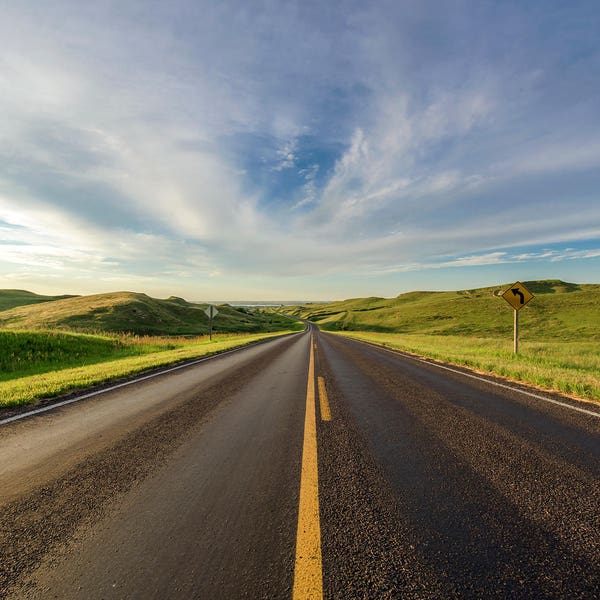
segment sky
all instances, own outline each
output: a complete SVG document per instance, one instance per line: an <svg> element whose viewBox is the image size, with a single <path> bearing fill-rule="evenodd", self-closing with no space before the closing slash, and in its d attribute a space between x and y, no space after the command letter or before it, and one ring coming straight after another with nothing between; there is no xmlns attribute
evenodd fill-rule
<svg viewBox="0 0 600 600"><path fill-rule="evenodd" d="M190 299L329 300L372 295L390 297L412 290L466 289L537 279L560 279L581 283L600 283L600 8L598 0L501 0L285 1L99 0L95 2L40 0L0 0L0 288L25 289L43 294L86 294L125 290Z"/></svg>

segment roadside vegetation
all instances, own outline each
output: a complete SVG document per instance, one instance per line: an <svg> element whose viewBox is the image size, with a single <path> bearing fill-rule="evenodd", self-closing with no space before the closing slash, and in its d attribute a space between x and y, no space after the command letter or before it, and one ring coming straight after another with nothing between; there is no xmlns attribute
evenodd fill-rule
<svg viewBox="0 0 600 600"><path fill-rule="evenodd" d="M30 299L24 291L16 298L13 290L0 290L0 303L14 303L10 309L0 311L0 328L22 330L58 330L93 333L102 332L120 333L125 332L140 335L201 335L209 332L209 320L204 311L208 305L192 303L180 298L155 299L141 293L119 292L65 298L25 305L15 306L14 301ZM299 326L290 318L272 311L224 305L218 305L218 314L214 320L213 330L220 333L255 333L287 330Z"/></svg>
<svg viewBox="0 0 600 600"><path fill-rule="evenodd" d="M0 290L0 407L13 407L64 394L138 373L146 370L228 350L283 333L303 330L305 325L294 318L269 309L236 307L220 304L213 325L213 341L209 339L209 320L204 311L208 305L188 302L181 298L156 299L140 293L118 292L88 296L42 296L22 290Z"/></svg>
<svg viewBox="0 0 600 600"><path fill-rule="evenodd" d="M437 337L422 335L385 334L374 332L339 332L346 336L409 352L420 356L471 368L478 371L533 385L537 387L600 402L600 350L598 342L521 342L518 355L514 355L511 340L489 338L453 336Z"/></svg>
<svg viewBox="0 0 600 600"><path fill-rule="evenodd" d="M556 280L524 282L536 297L520 311L519 355L512 353L513 310L498 294L509 285L453 292L413 292L390 299L380 298L366 298L286 308L286 313L311 320L324 329L442 361L455 364L592 401L600 401L600 285L577 285Z"/></svg>
<svg viewBox="0 0 600 600"><path fill-rule="evenodd" d="M311 304L298 307L285 307L286 314L307 318L317 323L324 329L331 331L376 331L382 333L411 333L438 336L452 335L490 337L511 337L513 329L512 309L502 298L493 295L508 288L508 284L503 286L448 292L412 292L389 299L375 297L354 299L324 304ZM579 285L556 281L537 281L524 283L536 297L519 312L522 324L521 340L538 340L543 339L563 341L588 339L598 341L600 330L600 285Z"/></svg>
<svg viewBox="0 0 600 600"><path fill-rule="evenodd" d="M170 338L139 336L129 334L113 335L95 335L49 331L5 331L0 331L0 408L14 407L76 391L155 368L221 352L281 334L277 332L253 334L216 334L211 342L208 335L193 338L175 337Z"/></svg>

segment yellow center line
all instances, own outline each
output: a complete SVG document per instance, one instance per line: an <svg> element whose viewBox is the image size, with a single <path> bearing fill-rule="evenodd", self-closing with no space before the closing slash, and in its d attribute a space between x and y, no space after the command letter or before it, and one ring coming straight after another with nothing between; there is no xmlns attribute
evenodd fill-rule
<svg viewBox="0 0 600 600"><path fill-rule="evenodd" d="M314 366L314 350L311 342L307 389L300 490L293 596L293 600L318 599L323 598L322 564L318 487L318 473L316 427L316 408Z"/></svg>
<svg viewBox="0 0 600 600"><path fill-rule="evenodd" d="M321 375L318 378L318 385L320 405L320 412L322 421L331 421L331 413L324 379Z"/></svg>

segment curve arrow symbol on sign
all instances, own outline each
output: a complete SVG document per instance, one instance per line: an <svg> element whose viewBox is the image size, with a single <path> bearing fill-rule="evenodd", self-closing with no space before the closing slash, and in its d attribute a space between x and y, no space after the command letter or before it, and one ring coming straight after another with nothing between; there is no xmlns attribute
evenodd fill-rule
<svg viewBox="0 0 600 600"><path fill-rule="evenodd" d="M513 309L517 311L521 309L531 301L534 297L532 293L520 282L515 282L504 291L501 296Z"/></svg>
<svg viewBox="0 0 600 600"><path fill-rule="evenodd" d="M511 290L514 296L519 296L520 298L520 304L524 304L524 299L525 301L524 295L518 288L514 288Z"/></svg>

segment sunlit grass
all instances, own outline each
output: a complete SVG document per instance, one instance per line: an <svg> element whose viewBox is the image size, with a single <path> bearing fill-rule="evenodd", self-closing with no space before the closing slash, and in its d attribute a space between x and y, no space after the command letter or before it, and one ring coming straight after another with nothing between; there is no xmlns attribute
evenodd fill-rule
<svg viewBox="0 0 600 600"><path fill-rule="evenodd" d="M519 346L519 354L514 355L511 340L497 337L445 336L367 332L340 332L339 334L406 351L438 360L468 367L476 370L490 373L550 390L557 391L586 399L600 401L600 345L596 342L522 341Z"/></svg>
<svg viewBox="0 0 600 600"><path fill-rule="evenodd" d="M452 292L413 292L389 299L379 298L361 298L323 304L312 304L299 307L285 307L285 313L311 320L324 329L332 331L354 331L417 335L474 337L478 338L499 337L511 340L513 331L513 311L505 301L496 296L500 288L485 288ZM594 284L582 285L570 284L558 281L526 282L536 297L520 311L521 337L522 341L599 341L600 285Z"/></svg>
<svg viewBox="0 0 600 600"><path fill-rule="evenodd" d="M150 369L220 352L279 335L283 333L241 334L221 334L213 336L213 342L206 336L191 338L171 338L124 335L92 335L55 332L12 332L0 331L0 407L11 407L32 403L39 399L56 396L144 371Z"/></svg>
<svg viewBox="0 0 600 600"><path fill-rule="evenodd" d="M172 336L187 335L202 335L208 333L209 321L204 311L207 306L188 302L180 298L156 299L141 293L127 292L114 292L49 301L32 304L27 292L23 292L26 296L20 300L25 304L15 305L7 310L0 310L0 326L3 330L28 331L52 330L56 331L94 333L111 333L128 332L146 336L168 335ZM236 307L223 304L218 307L219 313L214 323L214 331L221 333L255 333L302 329L302 325L289 318L274 311ZM0 305L8 305L20 301L10 290L0 290Z"/></svg>

